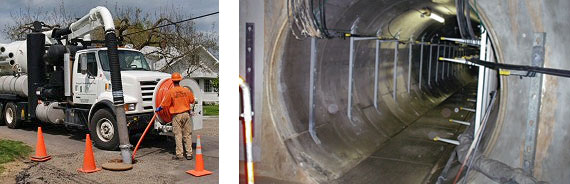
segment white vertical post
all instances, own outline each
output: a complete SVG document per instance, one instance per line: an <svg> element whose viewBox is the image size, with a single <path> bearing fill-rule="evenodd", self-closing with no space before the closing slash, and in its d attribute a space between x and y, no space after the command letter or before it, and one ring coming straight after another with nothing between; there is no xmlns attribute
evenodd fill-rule
<svg viewBox="0 0 570 184"><path fill-rule="evenodd" d="M474 133L477 133L479 129L482 117L483 107L483 92L485 75L485 69L483 66L479 66L478 69L478 81L477 94L476 111L475 122ZM486 30L482 30L481 38L480 53L480 59L484 61L486 58L487 31Z"/></svg>

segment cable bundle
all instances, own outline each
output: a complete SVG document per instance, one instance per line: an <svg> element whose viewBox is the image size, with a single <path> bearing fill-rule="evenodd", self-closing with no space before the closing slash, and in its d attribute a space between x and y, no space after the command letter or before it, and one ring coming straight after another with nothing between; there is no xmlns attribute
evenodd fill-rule
<svg viewBox="0 0 570 184"><path fill-rule="evenodd" d="M326 27L325 16L325 11L324 0L318 0L319 7L315 9L313 0L288 0L287 5L288 11L288 15L289 23L291 27L292 33L297 39L303 39L307 37L330 38Z"/></svg>

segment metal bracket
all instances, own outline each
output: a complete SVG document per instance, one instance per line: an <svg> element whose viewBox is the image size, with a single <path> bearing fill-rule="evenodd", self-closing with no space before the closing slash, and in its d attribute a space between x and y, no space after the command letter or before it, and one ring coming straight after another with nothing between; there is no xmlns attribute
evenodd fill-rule
<svg viewBox="0 0 570 184"><path fill-rule="evenodd" d="M251 94L251 104L255 104L254 91L255 82L254 71L254 64L255 66L254 57L254 38L255 34L254 23L246 23L246 38L245 45L246 43L245 59L246 69L245 73L246 83L251 84L250 88ZM255 127L253 123L252 124L252 135L256 135L254 134L255 130ZM252 112L255 111L254 106L252 106ZM254 122L253 118L251 122Z"/></svg>
<svg viewBox="0 0 570 184"><path fill-rule="evenodd" d="M441 70L442 74L441 76L441 80L444 80L445 74L445 68L446 62L442 62L442 66ZM448 45L444 45L443 50L443 57L446 57L446 51L449 47ZM447 55L448 53L450 51L447 51Z"/></svg>
<svg viewBox="0 0 570 184"><path fill-rule="evenodd" d="M538 77L530 78L529 94L529 100L526 125L527 124L526 130L525 143L523 154L523 169L527 175L532 175L534 167L534 163L536 150L536 140L538 129L539 117L539 112L541 104L541 98L542 82L543 74L537 74ZM530 65L544 67L545 47L545 39L546 33L542 32L543 33L534 33L534 39L531 58L532 62Z"/></svg>
<svg viewBox="0 0 570 184"><path fill-rule="evenodd" d="M397 68L398 54L399 42L397 41L395 42L394 55L394 59L393 76L393 98L396 103L397 97Z"/></svg>
<svg viewBox="0 0 570 184"><path fill-rule="evenodd" d="M379 51L381 44L380 40L376 40L375 57L375 70L374 87L374 106L378 111L378 103L377 105L378 99L378 82L379 64L379 59L380 53Z"/></svg>
<svg viewBox="0 0 570 184"><path fill-rule="evenodd" d="M315 117L314 113L315 105L315 98L314 98L316 87L315 81L316 67L316 61L317 53L316 42L316 38L312 36L311 41L310 63L310 79L309 100L309 132L313 140L316 144L320 144L321 143L316 134L315 127Z"/></svg>
<svg viewBox="0 0 570 184"><path fill-rule="evenodd" d="M428 66L428 86L431 87L431 75L432 65L433 55L432 57L433 51L433 45L430 45L429 61ZM432 44L433 42L433 37L432 39Z"/></svg>
<svg viewBox="0 0 570 184"><path fill-rule="evenodd" d="M438 63L436 58L436 69L435 67L436 71L435 72L435 80L436 84L438 82L439 66L439 61ZM439 43L437 46L437 52L436 57L437 58L439 58L440 48L441 47Z"/></svg>
<svg viewBox="0 0 570 184"><path fill-rule="evenodd" d="M379 60L380 52L380 46L381 42L396 42L397 45L399 40L382 40L378 37L350 37L349 66L348 86L347 115L352 125L352 121L352 90L354 81L353 80L354 54L354 42L357 41L376 40L376 46L375 53L376 51L375 62L375 69L374 90L374 107L378 110L377 100L378 102L378 74L379 66L380 58Z"/></svg>
<svg viewBox="0 0 570 184"><path fill-rule="evenodd" d="M412 51L413 43L411 40L408 45L409 47L408 65L408 70L407 87L407 93L410 93L411 83L411 79L412 63Z"/></svg>
<svg viewBox="0 0 570 184"><path fill-rule="evenodd" d="M418 77L419 79L418 86L421 91L422 82L423 64L423 56L424 44L421 44L420 47L420 56L419 73L419 77ZM421 41L422 43L424 42L424 38L423 36Z"/></svg>
<svg viewBox="0 0 570 184"><path fill-rule="evenodd" d="M352 122L352 118L351 114L352 110L352 93L353 73L354 53L354 37L350 37L349 65L348 84L348 89L347 115L349 119L349 122Z"/></svg>

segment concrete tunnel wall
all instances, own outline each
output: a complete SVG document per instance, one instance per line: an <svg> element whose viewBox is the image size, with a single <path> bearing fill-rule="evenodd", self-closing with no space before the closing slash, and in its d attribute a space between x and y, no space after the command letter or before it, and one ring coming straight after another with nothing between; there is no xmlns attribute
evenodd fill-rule
<svg viewBox="0 0 570 184"><path fill-rule="evenodd" d="M522 1L511 0L507 1L477 0L476 6L483 21L488 29L494 41L497 57L500 63L530 65L533 37L533 32L546 32L544 67L570 70L570 63L566 61L570 56L570 49L565 45L570 41L570 37L567 33L570 29L570 24L567 19L570 15L567 10L570 6L570 1L562 0ZM570 165L570 136L568 132L570 128L570 114L567 106L570 102L570 92L567 86L570 82L568 78L545 75L543 79L541 102L539 113L537 143L534 173L533 174L537 179L554 183L567 183L570 179L570 173L568 169ZM495 129L489 137L484 154L491 158L501 161L513 167L522 168L524 163L522 157L527 124L529 93L530 80L516 77L501 77L502 88L499 118ZM478 183L489 183L489 179L473 171L472 181Z"/></svg>
<svg viewBox="0 0 570 184"><path fill-rule="evenodd" d="M394 102L391 97L393 52L394 44L383 44L380 85L379 111L375 110L372 104L372 87L374 64L374 42L360 41L356 46L353 121L349 121L346 114L348 55L348 40L319 40L316 109L317 134L322 144L315 144L308 133L308 116L309 40L300 41L293 39L287 24L285 2L265 1L264 78L262 126L261 161L256 166L256 174L300 182L325 182L340 176L374 151L389 137L403 128L423 113L436 105L473 78L465 72L441 85L419 90L417 84L417 73L413 72L413 82L411 94L407 94L405 87L407 79L407 47L400 45L398 80L398 102ZM557 20L546 20L530 17L568 17L561 7L570 7L563 0L534 3L513 1L499 2L488 0L477 1L479 13L491 34L499 62L522 64L530 64L530 36L533 31L547 31L545 67L570 68L567 63L559 62L567 56L563 46L554 40L568 41L568 37L563 36L563 31L570 30L568 23ZM564 113L564 102L568 102L568 92L562 87L558 89L558 83L568 83L567 79L547 76L544 81L543 104L541 112L539 142L546 143L538 146L536 176L540 179L557 183L568 180L570 176L565 170L569 159L565 155L567 146L548 146L552 144L570 145L565 131L570 125L562 120L568 118L568 113ZM391 31L401 29L401 39L427 31L429 19L421 19L407 10L411 7L421 8L434 3L419 1L363 1L354 2L328 1L327 18L330 27L350 27L356 18L361 17L356 32L375 33L380 25L386 26L389 17L398 16L391 25ZM505 76L501 79L504 90L501 94L501 110L495 131L488 131L485 153L491 158L500 160L514 167L521 167L525 125L526 109L521 109L526 101L525 80ZM472 171L472 179L481 182L490 182L483 176ZM338 106L338 111L328 109L332 105ZM415 48L414 57L419 53ZM528 11L520 11L521 6ZM412 71L418 71L415 65ZM412 26L410 21L416 21Z"/></svg>

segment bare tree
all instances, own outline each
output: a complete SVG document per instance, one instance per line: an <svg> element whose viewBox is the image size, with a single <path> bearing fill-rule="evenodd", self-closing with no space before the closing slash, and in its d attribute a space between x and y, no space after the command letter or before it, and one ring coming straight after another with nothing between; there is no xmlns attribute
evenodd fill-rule
<svg viewBox="0 0 570 184"><path fill-rule="evenodd" d="M173 6L166 8L162 8L153 13L143 12L140 8L122 7L115 5L113 15L114 15L117 34L124 44L132 44L133 48L139 50L147 46L152 46L161 48L146 54L147 56L156 55L166 60L166 67L171 67L170 70L187 70L187 76L200 69L209 68L200 60L200 49L203 47L208 50L218 51L218 36L214 31L210 32L205 32L197 31L194 22L190 21L183 22L159 28L155 27L167 24L171 24L189 18L188 15L182 13L183 9ZM59 8L48 11L44 11L41 9L33 10L29 7L16 13L11 13L11 17L14 21L14 24L8 25L3 29L4 36L12 40L24 40L26 34L31 32L31 23L36 20L43 21L46 26L46 30L58 27L66 27L75 20L65 9L63 1L60 1ZM103 29L95 30L91 35L93 39L100 40L104 38ZM179 62L178 69L171 66L172 62Z"/></svg>
<svg viewBox="0 0 570 184"><path fill-rule="evenodd" d="M73 22L74 18L69 15L65 10L63 0L61 0L57 8L49 10L45 10L42 8L33 9L30 7L22 8L14 12L10 12L10 16L14 23L9 25L5 25L2 29L2 33L4 37L12 40L25 40L27 34L31 32L32 28L32 22L36 21L36 20L44 22L45 26L44 31L50 30L54 28L65 27L72 22Z"/></svg>

